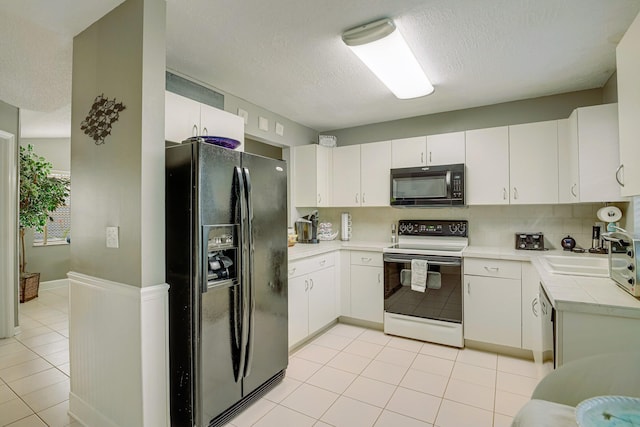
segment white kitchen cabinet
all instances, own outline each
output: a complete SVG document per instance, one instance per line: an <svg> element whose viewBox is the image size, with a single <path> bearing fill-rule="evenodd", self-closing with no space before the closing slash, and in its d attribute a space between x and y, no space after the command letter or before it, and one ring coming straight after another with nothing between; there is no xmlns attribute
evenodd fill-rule
<svg viewBox="0 0 640 427"><path fill-rule="evenodd" d="M640 136L640 82L640 74L640 13L629 28L619 43L616 50L618 100L620 161L621 170L618 171L618 179L622 183L621 196L633 196L640 195L640 150L640 144L638 140Z"/></svg>
<svg viewBox="0 0 640 427"><path fill-rule="evenodd" d="M379 142L363 144L360 146L361 152L360 172L361 202L361 206L365 207L378 206L390 206L390 175L392 152L392 145L391 141L383 141Z"/></svg>
<svg viewBox="0 0 640 427"><path fill-rule="evenodd" d="M293 164L294 190L295 206L300 207L327 207L331 205L330 194L331 189L332 161L331 148L313 144L299 146L293 147Z"/></svg>
<svg viewBox="0 0 640 427"><path fill-rule="evenodd" d="M558 120L548 121L509 126L510 189L510 204L558 204Z"/></svg>
<svg viewBox="0 0 640 427"><path fill-rule="evenodd" d="M226 137L238 140L242 144L235 150L242 151L244 146L244 119L238 116L168 91L165 91L165 140L179 143L190 137L202 135Z"/></svg>
<svg viewBox="0 0 640 427"><path fill-rule="evenodd" d="M466 131L466 204L471 205L490 205L509 204L509 130L507 126Z"/></svg>
<svg viewBox="0 0 640 427"><path fill-rule="evenodd" d="M288 300L289 348L305 339L333 321L337 318L335 268L334 253L316 256L302 260L289 263L288 270L289 281L288 290Z"/></svg>
<svg viewBox="0 0 640 427"><path fill-rule="evenodd" d="M383 323L384 309L383 261L381 253L362 251L352 251L350 255L351 264L350 269L350 316L357 319L379 323Z"/></svg>
<svg viewBox="0 0 640 427"><path fill-rule="evenodd" d="M615 178L615 173L619 163L618 113L617 104L605 104L588 107L584 107L574 110L568 120L560 120L558 133L559 137L559 202L564 203L617 201L621 200L620 188Z"/></svg>
<svg viewBox="0 0 640 427"><path fill-rule="evenodd" d="M342 207L379 206L389 206L390 190L389 192L390 179L389 172L391 164L391 141L379 142L333 148L332 153L333 175L332 200L331 206Z"/></svg>
<svg viewBox="0 0 640 427"><path fill-rule="evenodd" d="M640 336L637 332L640 327L640 319L633 317L566 311L556 311L556 352L555 357L557 367L569 362L598 354L619 352L640 351Z"/></svg>
<svg viewBox="0 0 640 427"><path fill-rule="evenodd" d="M521 269L520 262L514 261L482 259L465 259L464 270L464 339L519 348L521 347Z"/></svg>
<svg viewBox="0 0 640 427"><path fill-rule="evenodd" d="M392 168L400 168L411 167L426 166L427 162L426 155L426 136L419 136L421 137L416 137L392 140Z"/></svg>
<svg viewBox="0 0 640 427"><path fill-rule="evenodd" d="M465 163L465 132L453 132L444 134L428 135L426 141L427 152L426 157L426 162L428 166L435 165L441 165Z"/></svg>
<svg viewBox="0 0 640 427"><path fill-rule="evenodd" d="M534 358L537 363L542 363L542 324L539 299L540 277L535 267L529 262L522 262L522 269L522 348L533 351Z"/></svg>
<svg viewBox="0 0 640 427"><path fill-rule="evenodd" d="M289 278L288 283L288 341L290 347L306 338L309 333L309 325L308 321L309 317L308 292L309 284L309 279L306 275L299 277Z"/></svg>
<svg viewBox="0 0 640 427"><path fill-rule="evenodd" d="M332 201L331 205L341 207L350 207L361 206L361 145L352 145L348 146L332 148L333 176Z"/></svg>
<svg viewBox="0 0 640 427"><path fill-rule="evenodd" d="M465 132L454 132L449 133L392 140L392 168L417 167L431 165L439 165L465 163Z"/></svg>

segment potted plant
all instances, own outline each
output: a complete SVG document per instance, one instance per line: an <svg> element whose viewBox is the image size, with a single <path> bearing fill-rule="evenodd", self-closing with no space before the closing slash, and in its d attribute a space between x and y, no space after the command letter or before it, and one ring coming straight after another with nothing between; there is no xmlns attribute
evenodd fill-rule
<svg viewBox="0 0 640 427"><path fill-rule="evenodd" d="M47 221L52 220L50 214L59 207L64 205L69 193L69 179L50 176L52 165L43 158L34 153L32 145L26 147L20 146L19 199L19 232L21 249L20 254L20 302L28 301L38 296L39 281L40 273L26 273L25 246L25 228L32 228L39 232L43 231Z"/></svg>

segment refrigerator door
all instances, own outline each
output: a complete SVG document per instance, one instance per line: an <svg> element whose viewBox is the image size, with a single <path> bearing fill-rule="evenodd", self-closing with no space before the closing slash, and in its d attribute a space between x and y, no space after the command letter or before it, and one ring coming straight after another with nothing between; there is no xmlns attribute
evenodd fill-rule
<svg viewBox="0 0 640 427"><path fill-rule="evenodd" d="M287 185L286 166L284 162L243 153L242 158L242 166L247 184L250 207L250 226L251 234L250 269L249 310L248 316L250 324L248 334L243 392L244 397L249 394L280 371L287 368L288 359L287 238L286 215L286 191Z"/></svg>
<svg viewBox="0 0 640 427"><path fill-rule="evenodd" d="M246 249L242 247L239 200L241 183L237 179L236 169L240 166L240 153L203 143L198 145L198 177L196 191L198 204L193 211L197 213L194 223L199 224L194 232L200 236L194 258L199 264L196 269L200 294L198 311L200 321L196 352L196 390L198 409L196 418L199 426L207 426L212 419L241 399L242 395L242 384L241 359L244 352L240 343L242 331L240 305L242 298L242 266L240 254ZM207 279L207 254L216 253L216 245L225 243L228 236L236 250L219 251L221 255L229 255L236 269L236 277L216 282Z"/></svg>

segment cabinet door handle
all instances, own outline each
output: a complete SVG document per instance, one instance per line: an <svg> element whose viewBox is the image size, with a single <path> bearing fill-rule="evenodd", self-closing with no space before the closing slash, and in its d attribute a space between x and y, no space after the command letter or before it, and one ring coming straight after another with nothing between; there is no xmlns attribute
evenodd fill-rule
<svg viewBox="0 0 640 427"><path fill-rule="evenodd" d="M203 135L207 136L208 135L208 131L206 127L204 127L203 130Z"/></svg>
<svg viewBox="0 0 640 427"><path fill-rule="evenodd" d="M621 164L617 169L615 174L615 178L616 180L620 186L624 187L625 184L624 183L620 178L620 172L623 172L624 164ZM622 174L623 178L621 179L624 179L624 177Z"/></svg>
<svg viewBox="0 0 640 427"><path fill-rule="evenodd" d="M495 272L499 271L499 267L494 267L484 266L484 268L488 271L495 271Z"/></svg>
<svg viewBox="0 0 640 427"><path fill-rule="evenodd" d="M429 163L432 163L432 153L430 150L429 155Z"/></svg>
<svg viewBox="0 0 640 427"><path fill-rule="evenodd" d="M320 266L322 266L326 264L326 260L323 260L319 261Z"/></svg>
<svg viewBox="0 0 640 427"><path fill-rule="evenodd" d="M515 186L514 188L514 201L516 198L517 200L519 196L518 193L517 189Z"/></svg>
<svg viewBox="0 0 640 427"><path fill-rule="evenodd" d="M424 161L424 152L421 152L421 164L422 164L426 163Z"/></svg>
<svg viewBox="0 0 640 427"><path fill-rule="evenodd" d="M310 281L310 288L312 291L314 284L313 279L308 280Z"/></svg>
<svg viewBox="0 0 640 427"><path fill-rule="evenodd" d="M321 200L321 195L322 194L318 193L318 204L320 204L322 199Z"/></svg>
<svg viewBox="0 0 640 427"><path fill-rule="evenodd" d="M467 294L471 295L470 294L470 281L468 281L467 284Z"/></svg>
<svg viewBox="0 0 640 427"><path fill-rule="evenodd" d="M362 262L366 262L367 263L371 261L373 259L369 257L361 257Z"/></svg>
<svg viewBox="0 0 640 427"><path fill-rule="evenodd" d="M308 291L309 289L309 281L307 280L305 280L305 291Z"/></svg>
<svg viewBox="0 0 640 427"><path fill-rule="evenodd" d="M289 270L289 276L293 275L295 273L296 269L296 267L292 268L294 269Z"/></svg>
<svg viewBox="0 0 640 427"><path fill-rule="evenodd" d="M503 200L507 200L507 192L506 188L503 187Z"/></svg>
<svg viewBox="0 0 640 427"><path fill-rule="evenodd" d="M358 201L358 193L356 193L355 196L355 202L357 205Z"/></svg>
<svg viewBox="0 0 640 427"><path fill-rule="evenodd" d="M198 134L198 128L196 124L194 124L192 130L192 136L197 136Z"/></svg>
<svg viewBox="0 0 640 427"><path fill-rule="evenodd" d="M577 197L577 195L575 191L575 189L577 185L577 184L574 183L571 188L571 194L575 197Z"/></svg>
<svg viewBox="0 0 640 427"><path fill-rule="evenodd" d="M365 198L365 193L362 193L362 202L363 204L366 203Z"/></svg>
<svg viewBox="0 0 640 427"><path fill-rule="evenodd" d="M538 296L534 297L531 304L532 312L533 313L535 317L538 317L538 312L537 308L538 302Z"/></svg>
<svg viewBox="0 0 640 427"><path fill-rule="evenodd" d="M378 283L381 283L381 273L378 273Z"/></svg>

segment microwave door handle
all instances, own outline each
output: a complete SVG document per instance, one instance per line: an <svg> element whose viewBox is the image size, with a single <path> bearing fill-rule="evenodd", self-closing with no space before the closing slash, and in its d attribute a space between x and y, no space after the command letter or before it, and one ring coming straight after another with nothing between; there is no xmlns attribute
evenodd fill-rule
<svg viewBox="0 0 640 427"><path fill-rule="evenodd" d="M452 191L451 176L451 172L449 169L446 173L445 180L447 192L449 198L452 198Z"/></svg>
<svg viewBox="0 0 640 427"><path fill-rule="evenodd" d="M449 266L461 266L461 260L447 261L441 261L431 260L427 259L428 264L432 265ZM406 263L411 262L411 258L406 258L384 257L384 262L395 263ZM423 258L411 257L417 259L421 259Z"/></svg>

